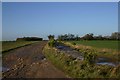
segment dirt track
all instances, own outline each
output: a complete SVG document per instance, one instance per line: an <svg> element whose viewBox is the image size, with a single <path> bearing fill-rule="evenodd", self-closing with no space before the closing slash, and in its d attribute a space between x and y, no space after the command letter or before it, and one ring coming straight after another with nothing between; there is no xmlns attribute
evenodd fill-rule
<svg viewBox="0 0 120 80"><path fill-rule="evenodd" d="M3 68L7 68L9 69L5 71L4 69L3 77L10 78L64 78L66 77L65 74L56 68L47 60L46 59L42 52L43 47L44 47L47 42L43 41L43 42L36 43L31 45L20 48L17 49L9 52L3 57L3 62L2 64Z"/></svg>

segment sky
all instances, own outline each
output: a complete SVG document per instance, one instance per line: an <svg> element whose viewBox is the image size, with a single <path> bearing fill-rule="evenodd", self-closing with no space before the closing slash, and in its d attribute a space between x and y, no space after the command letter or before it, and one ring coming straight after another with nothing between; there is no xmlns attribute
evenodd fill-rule
<svg viewBox="0 0 120 80"><path fill-rule="evenodd" d="M57 35L70 33L73 34L77 35L82 36L88 33L92 33L96 35L109 35L114 32L118 32L118 3L116 2L3 2L2 5L2 39L5 40L14 40L19 37L30 36L43 37L41 38L47 39L47 36L50 34L54 34L57 38Z"/></svg>
<svg viewBox="0 0 120 80"><path fill-rule="evenodd" d="M119 2L120 0L2 0L2 2Z"/></svg>
<svg viewBox="0 0 120 80"><path fill-rule="evenodd" d="M0 1L0 41L2 41L2 3ZM0 50L1 48L1 43L0 45Z"/></svg>

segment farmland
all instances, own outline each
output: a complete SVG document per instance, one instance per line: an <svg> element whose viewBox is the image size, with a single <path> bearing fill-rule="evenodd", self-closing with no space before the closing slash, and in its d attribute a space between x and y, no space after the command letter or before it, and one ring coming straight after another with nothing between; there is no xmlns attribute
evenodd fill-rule
<svg viewBox="0 0 120 80"><path fill-rule="evenodd" d="M119 46L120 40L120 32L118 29L118 15L115 14L120 14L118 10L120 6L120 2L103 2L99 1L99 2L86 1L82 2L76 1L71 1L47 2L48 1L36 2L27 0L26 2L6 2L1 4L2 8L1 7L2 13L2 18L0 43L0 59L1 66L0 68L2 75L0 78L6 79L13 78L19 78L24 79L28 78L35 79L33 78L43 79L43 78L47 79L51 78L56 80L59 78L65 78L65 80L82 80L86 79L89 80L107 79L111 79L111 80L115 78L115 80L120 78L120 44Z"/></svg>
<svg viewBox="0 0 120 80"><path fill-rule="evenodd" d="M14 49L27 45L29 45L33 43L37 42L39 41L3 41L2 44L2 52L4 52Z"/></svg>
<svg viewBox="0 0 120 80"><path fill-rule="evenodd" d="M37 78L44 77L54 77L52 78L58 77L56 78L61 77L84 78L116 78L120 76L118 69L120 67L118 63L117 62L119 61L117 53L119 52L117 51L116 51L118 47L118 41L103 41L97 40L89 41L83 40L85 41L60 41L54 40L54 38L53 36L49 36L49 41L15 41L3 42L3 51L7 51L7 55L3 56L3 72L4 70L3 76L6 77L13 77L18 78L22 76L23 77L32 77L30 78L37 77ZM99 65L99 62L105 63L103 62L109 63L106 65ZM51 70L51 74L47 75L43 75L46 74L48 74L47 70ZM34 74L35 71L38 74L35 76L33 76ZM101 58L105 60L103 61L100 60ZM9 68L9 70L6 70L6 68ZM106 49L103 51L104 47ZM8 51L11 50L13 51ZM43 70L40 69L42 68ZM56 75L55 73L56 71Z"/></svg>
<svg viewBox="0 0 120 80"><path fill-rule="evenodd" d="M65 72L65 74L71 76L69 77L78 78L118 78L120 76L119 69L120 65L119 60L120 62L119 55L120 57L119 52L116 48L118 48L117 45L118 45L117 41L110 41L112 40L106 41L108 40L104 41L104 39L102 44L102 41L98 41L98 40L91 42L91 40L87 41L89 42L88 46L86 42L86 45L85 45L78 43L82 41L53 41L53 37L52 36L48 44L49 45L46 45L43 51L46 57L58 68ZM100 47L96 46L99 44L97 44L98 42L101 43ZM86 40L83 40L84 44L85 44ZM114 44L115 45L117 46L114 46L114 49L112 48ZM91 45L96 44L93 46ZM104 45L103 47L101 46ZM109 48L107 47L110 46Z"/></svg>
<svg viewBox="0 0 120 80"><path fill-rule="evenodd" d="M75 44L80 45L91 46L97 48L106 48L111 49L118 50L119 46L118 48L118 44L120 44L120 41L112 40L88 40L90 41L84 40L80 40L82 41L68 41L71 43L77 43Z"/></svg>

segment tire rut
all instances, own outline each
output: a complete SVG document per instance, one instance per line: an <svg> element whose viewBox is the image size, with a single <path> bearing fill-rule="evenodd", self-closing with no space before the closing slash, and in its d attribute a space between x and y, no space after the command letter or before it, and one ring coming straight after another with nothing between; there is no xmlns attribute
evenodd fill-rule
<svg viewBox="0 0 120 80"><path fill-rule="evenodd" d="M5 67L9 68L9 70L5 72L3 72L3 78L64 78L66 77L65 74L56 68L47 60L46 59L42 52L43 49L47 42L45 41L37 43L31 45L20 48L9 52L3 57L3 67Z"/></svg>

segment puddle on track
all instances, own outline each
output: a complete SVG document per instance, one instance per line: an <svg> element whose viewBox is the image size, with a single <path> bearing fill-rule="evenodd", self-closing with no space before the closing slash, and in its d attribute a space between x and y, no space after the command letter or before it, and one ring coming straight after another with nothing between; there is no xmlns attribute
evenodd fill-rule
<svg viewBox="0 0 120 80"><path fill-rule="evenodd" d="M6 72L10 70L9 68L5 67L0 67L0 69L2 72Z"/></svg>

